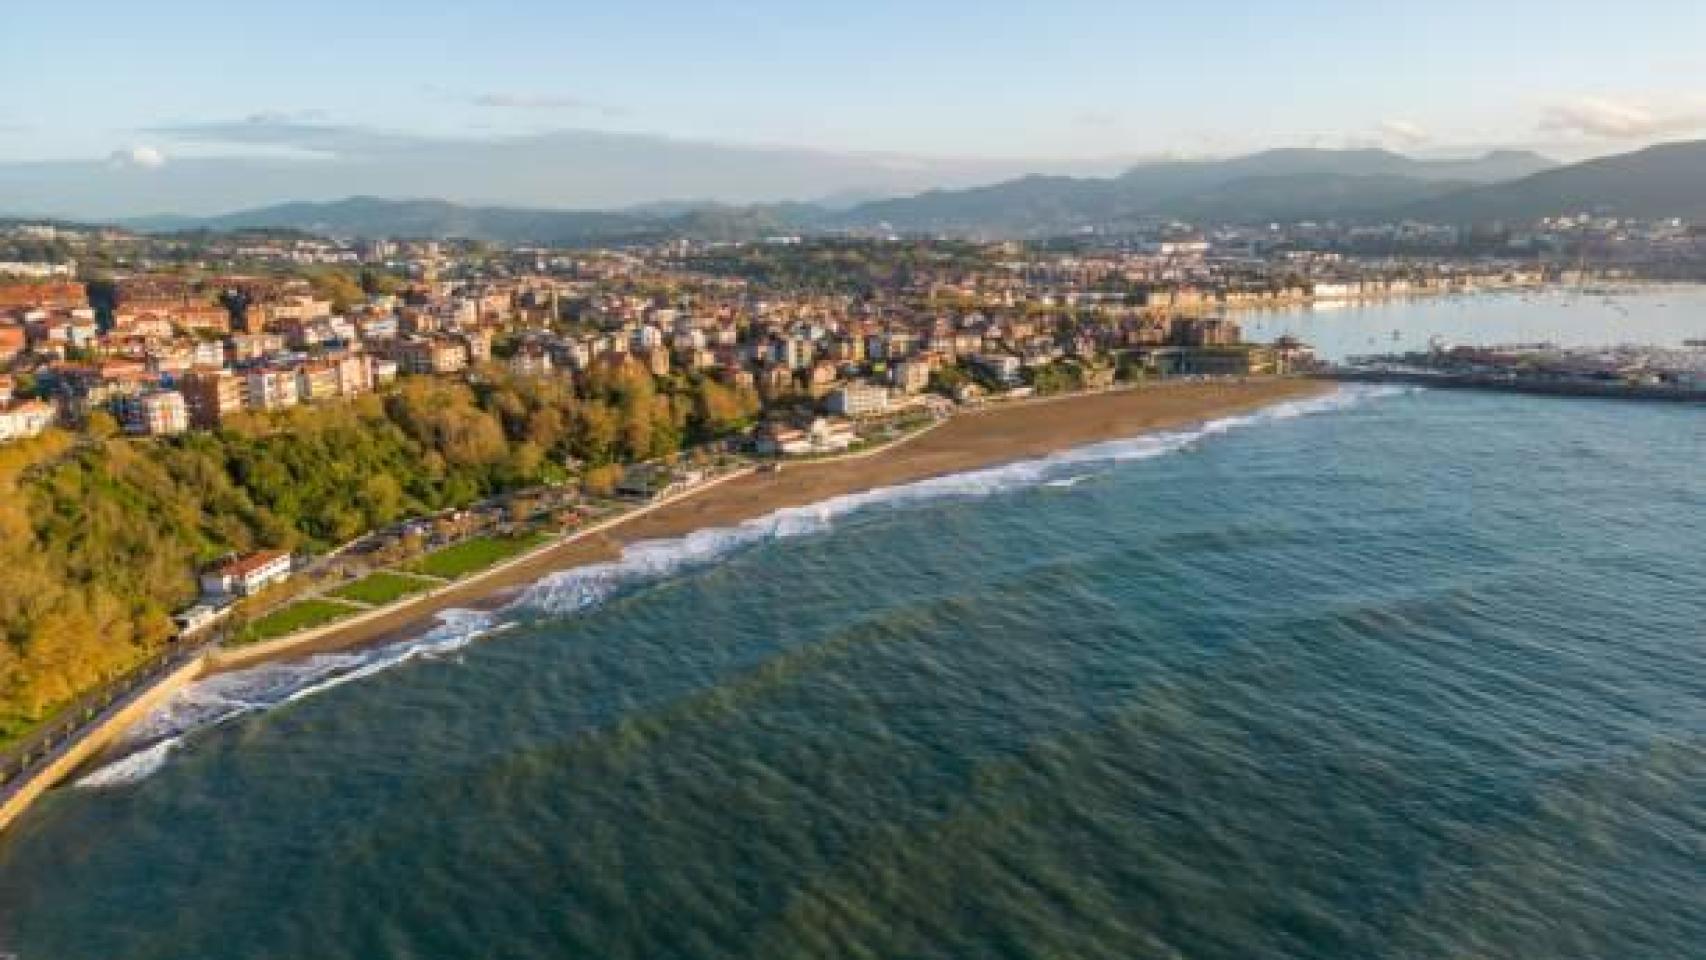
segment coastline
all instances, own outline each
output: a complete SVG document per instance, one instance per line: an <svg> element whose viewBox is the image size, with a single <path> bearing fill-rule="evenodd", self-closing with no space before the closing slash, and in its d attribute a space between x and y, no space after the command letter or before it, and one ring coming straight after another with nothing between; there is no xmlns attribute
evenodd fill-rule
<svg viewBox="0 0 1706 960"><path fill-rule="evenodd" d="M447 586L361 616L256 646L213 652L206 660L205 675L418 636L437 624L437 614L452 608L493 609L547 574L619 558L626 545L641 541L682 537L696 530L733 525L783 509L807 505L838 496L1039 457L1078 446L1174 428L1331 391L1332 383L1306 379L1275 378L1244 381L1176 382L1094 394L1047 398L970 409L886 447L855 457L788 463L779 472L738 471L671 498L662 499Z"/></svg>

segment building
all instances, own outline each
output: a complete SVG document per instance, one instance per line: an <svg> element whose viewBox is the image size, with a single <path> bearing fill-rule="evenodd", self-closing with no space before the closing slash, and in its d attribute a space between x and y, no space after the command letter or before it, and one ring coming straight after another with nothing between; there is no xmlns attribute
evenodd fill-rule
<svg viewBox="0 0 1706 960"><path fill-rule="evenodd" d="M554 368L550 352L538 344L524 344L508 359L508 366L511 373L520 377L542 377L550 375Z"/></svg>
<svg viewBox="0 0 1706 960"><path fill-rule="evenodd" d="M448 339L416 338L398 341L394 348L394 357L401 371L410 374L448 374L460 372L468 366L469 357L467 345L459 341Z"/></svg>
<svg viewBox="0 0 1706 960"><path fill-rule="evenodd" d="M295 370L261 370L250 372L245 379L245 402L249 409L259 411L274 411L296 406L299 401L299 382Z"/></svg>
<svg viewBox="0 0 1706 960"><path fill-rule="evenodd" d="M248 596L271 584L288 578L291 571L291 555L284 551L261 551L225 561L204 572L200 579L204 593L213 595Z"/></svg>
<svg viewBox="0 0 1706 960"><path fill-rule="evenodd" d="M325 362L306 363L297 369L297 396L300 402L309 403L334 399L341 394L339 371L336 365Z"/></svg>
<svg viewBox="0 0 1706 960"><path fill-rule="evenodd" d="M830 392L826 401L826 407L830 413L840 416L858 418L886 413L889 408L889 391L882 386L863 382L851 382Z"/></svg>
<svg viewBox="0 0 1706 960"><path fill-rule="evenodd" d="M139 394L120 396L113 401L113 410L125 432L138 436L167 436L181 433L189 428L189 417L185 397L176 390L151 390Z"/></svg>
<svg viewBox="0 0 1706 960"><path fill-rule="evenodd" d="M818 417L804 429L773 421L762 424L754 434L754 448L760 455L791 456L843 452L859 439L851 423L843 420Z"/></svg>
<svg viewBox="0 0 1706 960"><path fill-rule="evenodd" d="M978 354L973 359L974 366L991 378L1004 385L1010 386L1017 384L1021 381L1022 362L1019 357L1008 354Z"/></svg>
<svg viewBox="0 0 1706 960"><path fill-rule="evenodd" d="M375 381L374 368L368 357L353 352L341 356L331 362L334 370L338 391L341 396L352 397L371 392Z"/></svg>
<svg viewBox="0 0 1706 960"><path fill-rule="evenodd" d="M245 403L245 382L230 372L225 370L195 370L186 374L178 384L186 405L190 424L199 429L217 429L230 415L243 410Z"/></svg>
<svg viewBox="0 0 1706 960"><path fill-rule="evenodd" d="M56 416L56 408L46 401L27 400L0 406L0 441L31 438L39 435L54 423Z"/></svg>
<svg viewBox="0 0 1706 960"><path fill-rule="evenodd" d="M1242 340L1241 327L1234 321L1222 318L1181 318L1173 320L1170 331L1170 341L1173 345L1188 347L1211 347L1236 345Z"/></svg>
<svg viewBox="0 0 1706 960"><path fill-rule="evenodd" d="M893 380L895 385L901 392L909 395L921 392L928 386L931 371L928 363L922 360L907 360L893 366Z"/></svg>

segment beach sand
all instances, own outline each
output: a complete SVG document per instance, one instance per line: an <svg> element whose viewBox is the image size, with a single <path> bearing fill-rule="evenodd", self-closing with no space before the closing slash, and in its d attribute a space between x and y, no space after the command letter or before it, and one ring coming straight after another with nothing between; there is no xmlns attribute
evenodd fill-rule
<svg viewBox="0 0 1706 960"><path fill-rule="evenodd" d="M283 659L416 636L433 626L438 612L451 608L492 608L506 602L516 591L553 572L618 557L624 545L635 541L680 537L698 529L729 526L785 508L810 504L841 495L1028 459L1099 441L1134 437L1147 432L1183 426L1331 390L1332 384L1302 379L1266 379L1243 382L1182 382L1107 393L993 406L962 413L921 435L870 457L786 464L781 471L738 477L593 534L567 541L489 575L473 577L451 590L341 630L325 632L270 659Z"/></svg>

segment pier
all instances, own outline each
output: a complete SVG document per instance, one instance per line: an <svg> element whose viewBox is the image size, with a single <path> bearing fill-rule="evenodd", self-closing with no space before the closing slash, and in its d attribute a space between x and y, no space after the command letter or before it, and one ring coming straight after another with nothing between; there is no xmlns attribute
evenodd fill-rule
<svg viewBox="0 0 1706 960"><path fill-rule="evenodd" d="M1546 396L1696 403L1706 402L1706 390L1612 382L1520 378L1488 374L1447 373L1341 368L1315 374L1320 378L1342 382L1409 385L1433 388L1477 390Z"/></svg>

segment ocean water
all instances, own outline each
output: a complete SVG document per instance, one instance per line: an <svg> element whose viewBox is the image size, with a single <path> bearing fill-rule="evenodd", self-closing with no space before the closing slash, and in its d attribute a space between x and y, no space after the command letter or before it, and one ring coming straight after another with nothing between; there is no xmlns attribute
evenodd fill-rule
<svg viewBox="0 0 1706 960"><path fill-rule="evenodd" d="M1571 288L1552 287L1539 290L1351 303L1326 303L1276 311L1242 313L1237 316L1251 340L1270 340L1289 333L1314 346L1323 358L1338 361L1350 356L1424 350L1432 344L1503 344L1547 342L1574 348L1628 344L1680 347L1686 339L1706 339L1706 285L1609 286L1591 293Z"/></svg>
<svg viewBox="0 0 1706 960"><path fill-rule="evenodd" d="M51 794L0 839L0 949L31 958L662 958L667 957L1706 958L1706 413L1697 407L1351 387L1341 393L1212 424L830 502L679 541L641 546L617 563L547 578L497 614L458 614L420 641L222 677L194 688L136 732L133 755Z"/></svg>

